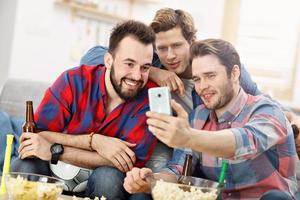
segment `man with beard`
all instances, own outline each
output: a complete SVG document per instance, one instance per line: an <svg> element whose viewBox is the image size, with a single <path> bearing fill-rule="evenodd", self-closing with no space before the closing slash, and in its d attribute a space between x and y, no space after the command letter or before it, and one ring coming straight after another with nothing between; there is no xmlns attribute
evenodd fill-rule
<svg viewBox="0 0 300 200"><path fill-rule="evenodd" d="M49 162L56 164L58 160L85 168L94 169L88 180L88 185L84 195L91 198L104 196L110 199L128 199L129 195L123 188L124 173L135 167L142 167L150 157L157 140L147 128L145 112L149 109L147 94L148 88L155 85L151 82L147 82L153 54L153 43L156 35L150 28L142 23L133 20L117 25L111 33L109 44L109 51L105 55L104 60L105 66L88 66L84 65L65 71L46 92L42 101L35 113L35 119L39 133L23 133L20 139L19 155L21 157L12 164L12 171L19 171L50 175ZM56 156L49 150L60 146L61 151Z"/></svg>
<svg viewBox="0 0 300 200"><path fill-rule="evenodd" d="M184 10L168 8L164 8L157 11L150 25L156 34L155 45L155 53L152 65L157 67L151 67L149 75L149 79L152 80L160 86L168 86L172 92L172 98L176 100L188 113L194 108L203 103L203 99L196 94L195 90L193 90L192 73L192 69L189 60L190 55L189 50L190 47L196 39L196 33L197 31L192 16ZM147 164L151 168L155 171L160 170L171 157L173 151L158 141L158 144L154 151L153 156ZM106 48L100 46L96 46L88 51L88 53L82 58L81 63L92 65L98 65L103 63L103 56L106 52ZM243 64L241 64L240 69L241 73L240 84L246 93L253 95L257 95L261 94L256 84L252 81L250 76ZM289 111L285 111L285 113L291 123L296 125L300 130L300 117ZM298 148L300 153L300 136L296 139Z"/></svg>
<svg viewBox="0 0 300 200"><path fill-rule="evenodd" d="M197 31L192 16L187 12L179 9L175 10L171 8L164 8L157 11L150 25L156 34L154 58L152 62L153 67L150 68L149 79L161 86L165 86L169 87L173 99L183 106L188 113L192 111L193 108L202 103L202 101L193 89L193 84L192 80L191 67L189 61L189 50L190 46L196 39L196 33ZM171 158L173 150L162 143L159 140L154 150L153 155L146 166L150 168L155 172L161 170ZM105 47L97 46L89 50L81 60L81 64L94 65L104 64L104 55L107 50ZM241 67L241 84L247 93L254 95L261 94L257 87L250 77L244 66Z"/></svg>
<svg viewBox="0 0 300 200"><path fill-rule="evenodd" d="M226 181L221 193L222 199L296 199L295 195L297 188L295 169L297 156L291 126L278 105L264 96L253 96L245 93L240 84L240 64L239 55L231 44L219 39L207 39L193 44L191 48L191 57L192 71L196 92L202 99L204 104L199 106L191 112L189 117L181 105L172 100L172 107L177 112L177 117L151 112L145 113L149 117L147 123L152 133L163 142L170 146L175 148L172 160L168 163L168 167L161 172L161 177L165 173L180 175L183 168L185 156L192 153L193 157L193 167L194 177L200 170L208 180L218 181L222 164L227 162ZM125 189L130 193L145 192L149 189L146 179L152 172L149 168L133 168L126 176L124 184Z"/></svg>

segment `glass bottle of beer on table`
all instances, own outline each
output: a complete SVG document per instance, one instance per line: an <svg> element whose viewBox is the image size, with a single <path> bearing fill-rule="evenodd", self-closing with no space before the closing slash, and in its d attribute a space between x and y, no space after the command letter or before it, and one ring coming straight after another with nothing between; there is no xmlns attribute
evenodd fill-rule
<svg viewBox="0 0 300 200"><path fill-rule="evenodd" d="M33 102L31 101L26 101L26 118L24 123L22 127L23 131L23 132L27 132L36 133L36 125L34 119L33 106Z"/></svg>
<svg viewBox="0 0 300 200"><path fill-rule="evenodd" d="M187 185L191 185L191 181L190 177L192 176L192 156L191 154L187 154L185 157L185 159L182 173L178 180L178 183L181 184ZM190 191L190 188L181 188L185 191Z"/></svg>

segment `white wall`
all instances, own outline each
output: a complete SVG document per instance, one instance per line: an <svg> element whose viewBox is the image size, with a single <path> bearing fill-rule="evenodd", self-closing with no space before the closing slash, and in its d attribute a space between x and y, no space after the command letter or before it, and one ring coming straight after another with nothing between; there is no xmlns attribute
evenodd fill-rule
<svg viewBox="0 0 300 200"><path fill-rule="evenodd" d="M53 0L42 1L34 0L28 0L24 1L19 1L17 11L13 45L11 55L11 61L9 77L20 78L44 81L53 81L63 70L75 65L76 63L70 59L70 51L72 42L80 30L76 30L77 26L72 23L68 10L64 10L54 6Z"/></svg>
<svg viewBox="0 0 300 200"><path fill-rule="evenodd" d="M7 78L8 76L9 69L10 63L10 56L14 30L17 1L15 0L0 0L0 91L1 91L3 84Z"/></svg>
<svg viewBox="0 0 300 200"><path fill-rule="evenodd" d="M149 24L155 15L155 11L161 8L168 7L175 9L181 9L189 12L193 17L198 31L197 33L198 39L208 38L219 38L221 37L223 21L224 10L224 6L225 0L162 0L158 3L148 4L148 8L146 10L144 4L135 6L133 16L138 19L140 19Z"/></svg>
<svg viewBox="0 0 300 200"><path fill-rule="evenodd" d="M70 10L66 8L62 8L54 5L54 0L27 0L18 2L14 35L14 39L12 47L10 64L9 77L44 81L49 82L54 81L57 76L66 69L78 65L79 60L86 50L93 46L97 43L95 34L100 31L100 35L106 35L97 42L104 43L108 41L110 25L96 30L97 23L90 20L75 18L71 19ZM199 38L212 37L220 37L221 33L223 12L224 0L191 0L185 1L177 0L173 1L169 0L165 0L158 3L138 3L133 6L133 11L132 16L149 24L152 19L156 10L163 7L168 7L184 9L188 11L194 16L196 24L198 28Z"/></svg>

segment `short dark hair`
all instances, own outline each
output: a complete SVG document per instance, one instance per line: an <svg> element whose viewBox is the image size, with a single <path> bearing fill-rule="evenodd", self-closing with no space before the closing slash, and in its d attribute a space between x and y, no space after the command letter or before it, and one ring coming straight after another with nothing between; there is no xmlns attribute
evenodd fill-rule
<svg viewBox="0 0 300 200"><path fill-rule="evenodd" d="M225 66L228 77L231 77L231 72L234 65L239 65L239 69L241 65L239 55L236 50L231 43L221 39L206 39L204 40L198 41L192 44L190 48L190 60L191 64L194 58L203 56L208 55L215 55L218 59L221 64Z"/></svg>
<svg viewBox="0 0 300 200"><path fill-rule="evenodd" d="M197 31L194 24L194 21L191 15L187 12L179 9L175 10L171 8L164 8L157 11L154 18L151 23L150 26L154 31L156 33L163 32L167 31L176 27L180 27L182 34L189 44L193 43L196 39L196 33Z"/></svg>
<svg viewBox="0 0 300 200"><path fill-rule="evenodd" d="M134 37L139 41L145 45L150 44L154 45L155 38L155 34L151 28L143 23L133 20L129 20L122 23L116 25L113 29L110 35L109 42L109 48L108 52L114 55L115 51L118 47L118 46L122 39L129 35Z"/></svg>

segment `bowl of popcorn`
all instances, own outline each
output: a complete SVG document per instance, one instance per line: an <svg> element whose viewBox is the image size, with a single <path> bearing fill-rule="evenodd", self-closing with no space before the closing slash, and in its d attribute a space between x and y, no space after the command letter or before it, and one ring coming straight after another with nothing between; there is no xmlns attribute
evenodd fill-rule
<svg viewBox="0 0 300 200"><path fill-rule="evenodd" d="M218 183L216 182L200 178L188 176L180 176L178 179L174 176L164 174L163 176L161 175L155 174L150 178L151 184L151 193L154 200L216 200L221 190L218 187Z"/></svg>
<svg viewBox="0 0 300 200"><path fill-rule="evenodd" d="M61 194L63 189L64 182L60 180L55 178L42 175L27 173L15 172L11 172L5 176L5 180L8 196L10 200L57 200Z"/></svg>

